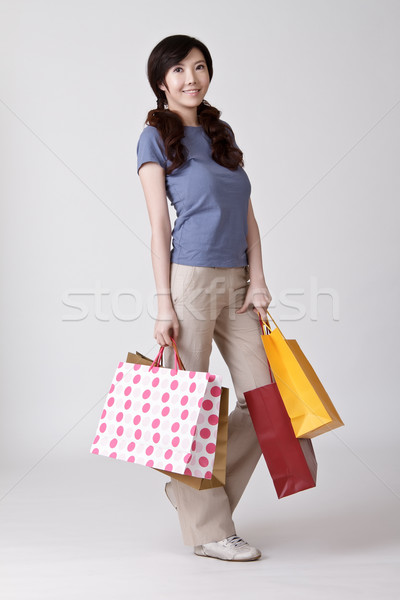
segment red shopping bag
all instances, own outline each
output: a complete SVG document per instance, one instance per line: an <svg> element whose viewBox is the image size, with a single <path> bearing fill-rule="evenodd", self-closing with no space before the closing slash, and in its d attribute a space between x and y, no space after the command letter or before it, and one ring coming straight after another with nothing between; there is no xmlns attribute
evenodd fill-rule
<svg viewBox="0 0 400 600"><path fill-rule="evenodd" d="M296 438L292 425L276 383L272 383L244 393L245 398L260 445L264 457L276 490L279 499L316 486L317 464L311 439L307 438L302 439Z"/></svg>

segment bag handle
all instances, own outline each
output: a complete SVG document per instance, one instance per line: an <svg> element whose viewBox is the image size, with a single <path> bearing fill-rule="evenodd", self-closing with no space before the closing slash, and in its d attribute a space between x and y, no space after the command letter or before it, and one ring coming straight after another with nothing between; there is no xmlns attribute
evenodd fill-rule
<svg viewBox="0 0 400 600"><path fill-rule="evenodd" d="M268 318L272 321L277 329L282 333L280 329L277 324L268 310L267 311L267 318L264 320L262 319L261 314L257 311L259 318L261 328L263 332L263 334L267 334L272 333L272 331Z"/></svg>
<svg viewBox="0 0 400 600"><path fill-rule="evenodd" d="M261 329L263 334L266 335L267 335L272 332L271 328L268 321L268 316L267 319L265 321L263 320L259 311L257 311L258 316Z"/></svg>
<svg viewBox="0 0 400 600"><path fill-rule="evenodd" d="M257 311L261 328L264 335L269 335L272 331L267 317L265 321L263 320L259 311ZM267 356L267 360L271 381L272 382L274 381L268 357ZM267 315L273 320L271 316L267 310Z"/></svg>
<svg viewBox="0 0 400 600"><path fill-rule="evenodd" d="M149 368L149 372L153 367L160 367L162 363L163 353L163 347L161 346L156 357L152 363Z"/></svg>
<svg viewBox="0 0 400 600"><path fill-rule="evenodd" d="M175 358L176 359L181 370L186 370L184 366L181 358L179 354L177 346L175 341L172 337L171 339L174 350Z"/></svg>
<svg viewBox="0 0 400 600"><path fill-rule="evenodd" d="M174 350L175 369L177 372L178 368L182 370L186 370L180 357L175 340L171 338L173 350ZM158 367L162 366L163 353L166 346L161 346L156 357L153 362L149 368L150 371L154 367Z"/></svg>

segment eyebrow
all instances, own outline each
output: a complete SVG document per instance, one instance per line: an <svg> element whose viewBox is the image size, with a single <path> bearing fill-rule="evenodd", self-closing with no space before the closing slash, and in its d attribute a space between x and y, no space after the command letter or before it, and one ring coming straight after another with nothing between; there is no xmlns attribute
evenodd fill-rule
<svg viewBox="0 0 400 600"><path fill-rule="evenodd" d="M206 62L203 58L202 60L196 61L194 64L196 65L200 63L204 63ZM175 67L176 66L183 66L183 63L176 63Z"/></svg>

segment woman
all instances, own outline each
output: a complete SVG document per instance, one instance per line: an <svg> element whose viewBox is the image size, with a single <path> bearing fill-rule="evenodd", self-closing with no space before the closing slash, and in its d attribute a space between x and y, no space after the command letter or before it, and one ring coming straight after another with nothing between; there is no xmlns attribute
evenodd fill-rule
<svg viewBox="0 0 400 600"><path fill-rule="evenodd" d="M137 167L146 200L152 231L152 261L158 300L158 311L154 332L156 341L165 347L168 366L172 366L171 338L176 339L183 362L190 370L208 371L213 338L230 370L237 398L236 406L229 416L226 486L198 491L172 478L166 485L167 496L178 511L184 544L193 545L195 554L226 560L257 560L262 553L237 536L232 514L261 455L261 451L254 430L243 392L271 382L261 338L257 310L264 319L271 297L264 279L259 232L250 200L250 182L243 168L243 155L228 124L220 119L220 112L206 101L205 97L213 74L212 59L206 46L194 37L175 35L161 40L151 53L148 62L148 79L157 99L157 109L150 110L137 147ZM176 210L177 218L171 233L167 197Z"/></svg>

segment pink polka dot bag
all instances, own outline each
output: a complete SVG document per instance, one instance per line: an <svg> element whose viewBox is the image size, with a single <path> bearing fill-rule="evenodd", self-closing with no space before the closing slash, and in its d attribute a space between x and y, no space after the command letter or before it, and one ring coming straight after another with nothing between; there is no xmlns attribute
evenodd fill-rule
<svg viewBox="0 0 400 600"><path fill-rule="evenodd" d="M211 479L214 464L220 408L222 377L209 373L184 370L175 346L175 369L160 366L164 347L160 348L158 355L151 365L119 362L103 408L91 449L91 453L139 464L169 472L187 475L198 478Z"/></svg>

